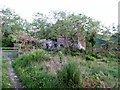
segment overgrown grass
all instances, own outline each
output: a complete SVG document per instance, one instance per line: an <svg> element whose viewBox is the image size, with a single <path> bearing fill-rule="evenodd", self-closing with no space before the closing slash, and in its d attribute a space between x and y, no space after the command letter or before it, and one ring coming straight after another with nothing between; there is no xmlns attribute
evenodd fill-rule
<svg viewBox="0 0 120 90"><path fill-rule="evenodd" d="M118 88L118 65L117 58L107 58L107 61L110 61L108 62L96 60L103 57L102 56L93 54L92 57L93 57L97 58L93 61L92 61L80 60L82 59L78 56L75 56L75 57L67 55L67 57L63 56L60 58L61 56L56 54L55 56L55 59L58 55L58 58L67 60L68 64L63 65L63 68L56 73L55 75L48 72L45 65L46 62L49 62L51 56L43 50L41 48L40 50L36 50L25 55L20 56L14 63L13 65L17 74L24 85L29 88L82 88L80 87L84 88L88 87L89 88L98 88L113 87ZM55 55L51 55L53 56ZM114 60L111 60L112 59Z"/></svg>
<svg viewBox="0 0 120 90"><path fill-rule="evenodd" d="M3 60L2 63L2 88L12 88L12 84L11 84L8 72L9 65L8 64L8 60Z"/></svg>
<svg viewBox="0 0 120 90"><path fill-rule="evenodd" d="M118 72L118 68L117 63L118 62L110 63L111 62L107 63L99 61L88 61L90 62L84 61L85 62L81 61L80 63L81 69L82 74L85 76L84 78L85 81L86 79L85 78L87 78L87 81L89 81L90 82L89 83L88 87L102 87L100 88L107 87L112 87L110 88L114 87L118 87L118 77L119 79L118 74L119 76ZM95 86L92 85L93 82L95 82ZM87 82L86 81L84 82L85 85L85 83L86 82L87 84L88 82Z"/></svg>
<svg viewBox="0 0 120 90"><path fill-rule="evenodd" d="M65 88L81 88L82 86L83 80L82 75L79 68L79 64L73 61L69 63L70 64L65 65L64 69L59 71L58 70L57 76L58 82L57 83L59 84L55 85L58 87Z"/></svg>
<svg viewBox="0 0 120 90"><path fill-rule="evenodd" d="M57 87L61 88L66 87L70 88L70 87L74 88L77 87L81 87L82 85L82 75L81 77L80 72L77 64L76 66L76 63L72 62L67 65L65 65L64 69L59 71L57 71L59 72L55 75L48 73L46 69L45 70L45 66L44 59L46 62L46 57L49 58L45 55L47 54L42 50L36 50L38 51L34 51L26 55L23 55L19 57L18 58L16 61L15 60L13 66L16 72L20 79L26 87L31 88L59 88ZM26 61L30 61L29 62L25 64ZM36 56L34 55L37 53L38 56ZM34 59L32 56L35 56ZM67 82L67 84L65 85L66 81ZM65 77L64 79L64 75L66 75ZM63 80L67 80L65 81Z"/></svg>
<svg viewBox="0 0 120 90"><path fill-rule="evenodd" d="M40 49L36 50L35 50L31 52L29 52L26 54L19 56L15 62L13 63L18 65L15 66L19 65L17 66L20 67L18 66L24 67L32 64L32 62L40 62L45 60L49 60L49 58L50 56L46 54L46 52L44 50Z"/></svg>
<svg viewBox="0 0 120 90"><path fill-rule="evenodd" d="M44 63L41 61L45 61L49 60L49 55L47 55L45 51L41 49L37 50L36 50L25 55L20 55L22 56L18 57L16 61L15 60L13 66L16 72L20 79L26 87L31 88L47 88L45 87L49 88L53 86L54 79L55 77L46 72L44 68Z"/></svg>

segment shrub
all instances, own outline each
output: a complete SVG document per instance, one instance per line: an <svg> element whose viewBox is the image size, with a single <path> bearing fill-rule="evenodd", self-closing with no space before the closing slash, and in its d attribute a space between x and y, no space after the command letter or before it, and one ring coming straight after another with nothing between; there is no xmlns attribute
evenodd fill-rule
<svg viewBox="0 0 120 90"><path fill-rule="evenodd" d="M96 60L96 58L90 55L85 55L86 60L91 60L92 61Z"/></svg>
<svg viewBox="0 0 120 90"><path fill-rule="evenodd" d="M71 54L71 49L68 47L67 47L63 49L63 53L67 55L70 54Z"/></svg>
<svg viewBox="0 0 120 90"><path fill-rule="evenodd" d="M57 87L66 88L80 88L82 85L82 78L79 67L78 63L74 62L70 62L69 64L64 67L64 69L57 72L58 84L56 85Z"/></svg>
<svg viewBox="0 0 120 90"><path fill-rule="evenodd" d="M20 65L25 66L31 63L32 62L40 62L45 60L49 60L49 55L47 54L46 53L44 50L40 49L36 50L35 50L31 52L29 52L26 54L22 55L17 58L15 62L18 63L18 61L20 66L22 66Z"/></svg>
<svg viewBox="0 0 120 90"><path fill-rule="evenodd" d="M34 71L30 72L26 75L24 75L24 79L21 80L26 80L24 81L26 86L30 88L52 88L53 87L54 79L55 77L51 75L44 71Z"/></svg>
<svg viewBox="0 0 120 90"><path fill-rule="evenodd" d="M90 55L98 59L102 58L102 56L98 54L94 53L93 53Z"/></svg>
<svg viewBox="0 0 120 90"><path fill-rule="evenodd" d="M16 73L20 79L27 88L50 88L54 87L54 83L53 85L55 79L57 79L54 76L46 72L47 71L43 68L45 67L43 66L41 61L48 60L49 60L49 55L47 55L45 51L41 49L37 50L35 50L26 54L25 56L25 54L20 56L13 62L13 66L16 72Z"/></svg>
<svg viewBox="0 0 120 90"><path fill-rule="evenodd" d="M114 78L108 73L108 75L104 75L106 74L101 71L98 73L96 73L92 76L97 80L98 84L96 86L99 88L111 87L112 88L116 86L117 84L116 80L117 82L117 80L118 79Z"/></svg>
<svg viewBox="0 0 120 90"><path fill-rule="evenodd" d="M5 47L13 47L15 42L14 37L11 35L6 35L8 36L3 36L2 39L2 46Z"/></svg>
<svg viewBox="0 0 120 90"><path fill-rule="evenodd" d="M75 51L71 51L71 55L74 56L80 56L81 55L81 51L79 50L73 50Z"/></svg>
<svg viewBox="0 0 120 90"><path fill-rule="evenodd" d="M49 74L43 70L36 70L35 68L31 67L27 67L25 68L21 68L15 69L20 80L20 82L21 80L23 84L28 88L53 88L54 87L54 83L53 85L55 78L54 76Z"/></svg>

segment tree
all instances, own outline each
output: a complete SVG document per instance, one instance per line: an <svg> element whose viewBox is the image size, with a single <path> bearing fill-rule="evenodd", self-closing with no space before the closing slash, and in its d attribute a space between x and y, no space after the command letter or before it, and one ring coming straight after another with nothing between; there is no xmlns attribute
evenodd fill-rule
<svg viewBox="0 0 120 90"><path fill-rule="evenodd" d="M16 39L15 35L16 37L19 33L20 32L22 31L23 33L24 29L23 27L24 21L19 15L18 15L10 9L8 8L4 9L1 10L2 14L1 16L2 20L2 31L1 29L2 33L2 46L13 46L14 41L15 43L15 37Z"/></svg>
<svg viewBox="0 0 120 90"><path fill-rule="evenodd" d="M80 38L85 37L86 37L86 40L88 44L88 48L91 44L92 51L95 44L95 39L98 33L99 32L101 31L100 22L93 19L82 14L78 14L76 15L73 13L68 13L61 11L54 11L50 13L54 16L49 17L50 19L51 17L54 22L55 23L50 22L47 16L39 13L37 13L37 16L35 20L34 18L33 25L35 25L35 27L39 29L38 37L43 38L50 39L54 39L60 36L64 37L65 44L67 45L64 45L68 47L67 38L68 37L72 38L71 39L72 45L73 46L75 42L75 33L79 33Z"/></svg>

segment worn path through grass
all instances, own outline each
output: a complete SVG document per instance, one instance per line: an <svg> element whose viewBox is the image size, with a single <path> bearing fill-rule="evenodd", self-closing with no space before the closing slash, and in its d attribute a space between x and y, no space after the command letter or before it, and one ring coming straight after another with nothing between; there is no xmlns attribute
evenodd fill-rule
<svg viewBox="0 0 120 90"><path fill-rule="evenodd" d="M3 71L2 76L2 88L14 88L19 89L20 88L24 88L24 87L20 81L19 83L19 80L14 71L14 70L12 66L12 61L10 57L9 56L8 54L5 58L8 60L2 60L2 69L3 69L2 73ZM3 54L4 54L4 53L3 52Z"/></svg>
<svg viewBox="0 0 120 90"><path fill-rule="evenodd" d="M3 61L2 66L3 71L2 76L2 88L16 88L16 89L20 88L24 88L24 87L20 81L19 83L19 80L15 73L14 72L13 68L12 67L12 61L10 60L3 60L2 63Z"/></svg>

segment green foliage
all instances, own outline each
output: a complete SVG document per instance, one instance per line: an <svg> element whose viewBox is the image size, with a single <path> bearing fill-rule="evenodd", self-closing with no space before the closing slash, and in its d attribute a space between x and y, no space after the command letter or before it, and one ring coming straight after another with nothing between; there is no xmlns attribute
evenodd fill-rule
<svg viewBox="0 0 120 90"><path fill-rule="evenodd" d="M59 53L60 63L62 63L63 57L64 56L62 52L61 51L57 52Z"/></svg>
<svg viewBox="0 0 120 90"><path fill-rule="evenodd" d="M91 60L92 61L96 60L96 58L90 55L85 55L86 60Z"/></svg>
<svg viewBox="0 0 120 90"><path fill-rule="evenodd" d="M77 88L82 86L82 75L80 74L79 67L78 63L74 62L72 62L65 66L64 69L61 70L57 72L56 76L49 74L44 67L44 63L43 62L39 62L35 60L33 60L31 65L27 64L26 65L25 67L23 62L22 64L21 61L23 61L23 57L18 57L20 58L16 60L18 61L14 61L13 67L14 67L16 72L20 79L26 87L31 88L64 88L62 87L67 88ZM37 62L34 62L35 61Z"/></svg>
<svg viewBox="0 0 120 90"><path fill-rule="evenodd" d="M93 61L95 62L91 61L89 62L85 61L81 61L80 64L81 67L80 70L84 76L84 85L82 86L87 85L87 88L91 87L95 88L112 87L110 88L114 87L117 88L118 86L118 75L119 77L118 73L118 69L117 62L114 62L116 61L106 63L99 61ZM87 83L86 81L87 78Z"/></svg>
<svg viewBox="0 0 120 90"><path fill-rule="evenodd" d="M117 79L112 76L110 76L112 75L108 73L108 75L104 75L106 74L101 71L99 73L95 73L92 77L93 78L97 81L97 85L96 86L97 88L108 87L112 87L117 88L119 86L115 86L119 83L117 81L116 83ZM107 82L107 83L106 84L106 82Z"/></svg>
<svg viewBox="0 0 120 90"><path fill-rule="evenodd" d="M106 56L106 57L111 58L117 58L117 55L116 55L112 53L107 55Z"/></svg>
<svg viewBox="0 0 120 90"><path fill-rule="evenodd" d="M7 36L3 36L2 39L2 47L13 47L16 40L15 40L13 36L9 35Z"/></svg>
<svg viewBox="0 0 120 90"><path fill-rule="evenodd" d="M12 84L11 84L8 72L8 68L9 68L8 64L8 60L3 60L2 63L2 88L12 88Z"/></svg>
<svg viewBox="0 0 120 90"><path fill-rule="evenodd" d="M17 74L18 74L20 79L27 88L52 88L53 87L54 79L55 77L47 73L46 71L42 70L43 66L36 67L32 65L30 67L29 65L26 67L21 67L23 68L19 67L16 67L16 65L14 65L15 70ZM36 64L37 66L37 63Z"/></svg>
<svg viewBox="0 0 120 90"><path fill-rule="evenodd" d="M92 54L86 54L85 56L86 60L89 60L94 61L94 60L103 58L100 54L94 53L90 53Z"/></svg>
<svg viewBox="0 0 120 90"><path fill-rule="evenodd" d="M29 88L36 88L34 87L41 88L77 88L86 87L90 88L92 87L96 88L113 87L118 87L118 80L117 82L118 76L118 66L117 61L112 59L111 61L107 63L100 61L94 60L96 61L89 61L80 60L80 64L79 61L75 61L80 57L78 56L77 58L77 56L73 58L73 56L66 55L71 59L68 60L68 64L61 66L64 67L60 70L56 72L58 73L54 75L53 74L49 74L49 70L48 72L45 66L46 61L42 60L43 61L36 60L36 58L31 58L33 59L29 61L29 63L24 64L23 61L26 58L24 57L19 57L19 60L14 61L14 65L13 65L17 74L22 82L23 82L23 84ZM87 56L98 57L96 53L91 53L93 54ZM42 58L45 55L41 55ZM108 60L111 58L107 58ZM33 52L32 54L34 54ZM86 80L87 78L87 82ZM87 85L88 83L88 87Z"/></svg>
<svg viewBox="0 0 120 90"><path fill-rule="evenodd" d="M41 49L37 49L39 50L35 50L26 54L19 56L14 63L18 65L17 62L18 63L19 61L19 65L22 66L26 66L30 64L32 63L30 62L39 62L47 60L49 60L49 55L47 55L45 51ZM19 67L20 66L18 66L18 67Z"/></svg>
<svg viewBox="0 0 120 90"><path fill-rule="evenodd" d="M2 26L1 24L2 28L1 30L2 32L2 46L5 47L12 47L14 42L16 41L16 37L22 30L22 32L26 32L27 30L25 29L29 29L27 27L28 22L27 21L23 19L18 15L10 9L8 8L4 9L1 10L2 14L1 19L2 17Z"/></svg>
<svg viewBox="0 0 120 90"><path fill-rule="evenodd" d="M69 55L71 52L70 48L69 47L65 47L63 50L63 52L65 55Z"/></svg>
<svg viewBox="0 0 120 90"><path fill-rule="evenodd" d="M63 51L64 54L67 55L77 56L81 56L84 57L85 51L83 50L76 49L72 50L72 48L68 47L69 48L64 48Z"/></svg>
<svg viewBox="0 0 120 90"><path fill-rule="evenodd" d="M74 62L70 62L69 64L65 66L63 70L59 71L58 70L57 76L58 80L58 84L57 87L66 88L78 88L82 87L82 84L83 80L82 82L83 79L81 74L79 70L79 66L78 63Z"/></svg>
<svg viewBox="0 0 120 90"><path fill-rule="evenodd" d="M32 52L30 52L25 55L22 55L17 58L13 63L13 66L20 79L26 87L33 88L49 88L53 87L53 82L55 81L53 81L55 77L46 72L44 68L43 70L43 66L41 61L49 60L49 55L47 55L45 51L41 49L37 49L39 50L35 50Z"/></svg>
<svg viewBox="0 0 120 90"><path fill-rule="evenodd" d="M98 59L102 58L102 56L101 55L96 53L93 53L90 55Z"/></svg>
<svg viewBox="0 0 120 90"><path fill-rule="evenodd" d="M2 18L3 23L2 24L2 31L3 35L6 33L11 34L15 34L21 31L26 31L27 28L28 30L27 26L28 22L27 21L23 19L13 11L9 8L6 8L1 10L2 14L3 14L1 18Z"/></svg>
<svg viewBox="0 0 120 90"><path fill-rule="evenodd" d="M87 30L88 31L90 32L89 36L87 34L86 37L92 36L91 37L90 40L92 44L93 47L94 45L94 39L93 39L97 31L98 33L100 29L100 22L92 19L92 18L85 16L87 15L79 14L69 13L62 11L53 11L49 13L52 15L48 16L43 14L38 12L38 13L35 14L33 22L32 21L31 26L35 28L36 29L38 29L38 32L33 36L37 36L35 37L39 38L54 39L60 36L67 36L73 38L73 36L76 32L83 33L85 34ZM52 19L51 18L55 20L53 21L57 21L53 24L52 22L47 22Z"/></svg>
<svg viewBox="0 0 120 90"><path fill-rule="evenodd" d="M86 52L84 50L74 49L76 50L71 50L71 55L74 56L81 56Z"/></svg>
<svg viewBox="0 0 120 90"><path fill-rule="evenodd" d="M117 71L118 68L114 65L117 63L114 62L113 64L113 62L108 64L111 64L109 65L106 64L102 62L100 63L92 63L91 66L92 66L91 71L91 76L96 77L97 78L98 76L100 83L101 81L104 82L106 84L108 85L106 86L114 87L117 83L118 73L118 69Z"/></svg>

